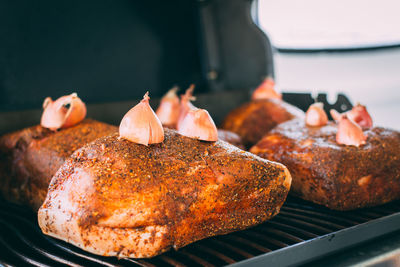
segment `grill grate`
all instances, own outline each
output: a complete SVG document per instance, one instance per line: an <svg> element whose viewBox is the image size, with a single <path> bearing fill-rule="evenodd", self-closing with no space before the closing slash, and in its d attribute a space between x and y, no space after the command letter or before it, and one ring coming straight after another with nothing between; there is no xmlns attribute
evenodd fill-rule
<svg viewBox="0 0 400 267"><path fill-rule="evenodd" d="M0 250L3 254L0 258L0 263L16 265L59 266L67 264L73 266L221 266L239 262L264 254L290 247L296 244L304 244L324 235L332 233L396 213L400 212L400 200L382 206L348 212L331 211L327 209L296 198L289 197L279 214L271 220L250 229L199 241L176 251L171 251L150 259L118 259L114 257L102 257L84 251L74 246L59 240L43 235L36 222L36 215L23 207L5 202L0 200Z"/></svg>

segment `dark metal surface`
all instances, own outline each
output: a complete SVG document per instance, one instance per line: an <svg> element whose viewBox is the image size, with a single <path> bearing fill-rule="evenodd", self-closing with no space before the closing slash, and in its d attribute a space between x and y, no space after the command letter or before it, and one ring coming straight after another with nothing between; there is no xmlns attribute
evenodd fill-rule
<svg viewBox="0 0 400 267"><path fill-rule="evenodd" d="M251 14L251 0L197 0L199 5L200 23L200 41L202 45L203 74L207 79L209 88L213 91L222 90L231 90L237 88L248 88L257 86L267 75L273 77L274 71L272 49L271 43L266 35L253 21ZM253 9L258 7L254 4Z"/></svg>
<svg viewBox="0 0 400 267"><path fill-rule="evenodd" d="M388 44L375 45L353 46L345 47L339 48L341 47L334 47L312 48L303 48L275 47L278 52L283 53L289 53L293 54L300 53L348 53L367 52L379 50L392 50L392 49L396 50L400 48L400 44L398 43L386 43Z"/></svg>
<svg viewBox="0 0 400 267"><path fill-rule="evenodd" d="M76 91L87 103L98 103L104 101L119 101L143 97L143 90L151 90L153 96L161 96L166 89L176 84L187 86L191 83L196 83L206 89L205 79L201 75L201 64L198 29L197 1L177 0L172 2L168 1L94 0L81 1L77 0L63 1L42 0L34 3L28 0L0 1L0 66L0 110L18 110L39 107L46 96L56 97Z"/></svg>
<svg viewBox="0 0 400 267"><path fill-rule="evenodd" d="M308 263L303 265L309 267L317 267L321 266L328 267L335 267L339 266L341 267L358 266L393 267L400 266L400 231L397 231L358 245L348 249L339 252Z"/></svg>
<svg viewBox="0 0 400 267"><path fill-rule="evenodd" d="M144 1L72 0L67 2L46 0L34 2L27 0L13 1L0 1L0 35L3 39L0 43L0 111L22 110L40 106L46 96L56 97L75 91L88 103L97 103L140 98L146 90L150 90L153 97L159 97L170 87L176 84L184 87L195 82L203 92L214 91L218 89L231 90L257 86L265 76L273 76L272 47L266 35L253 23L250 12L252 0L212 0Z"/></svg>
<svg viewBox="0 0 400 267"><path fill-rule="evenodd" d="M238 263L239 266L271 264L278 266L303 263L316 258L360 242L400 229L400 201L378 207L348 212L332 211L320 206L295 198L290 197L283 207L281 213L271 220L252 228L222 236L210 238L196 242L177 251L171 251L150 259L118 259L114 257L102 257L84 251L74 246L42 234L37 224L36 215L26 208L0 200L0 263L16 265L56 266L66 264L73 266L221 266Z"/></svg>

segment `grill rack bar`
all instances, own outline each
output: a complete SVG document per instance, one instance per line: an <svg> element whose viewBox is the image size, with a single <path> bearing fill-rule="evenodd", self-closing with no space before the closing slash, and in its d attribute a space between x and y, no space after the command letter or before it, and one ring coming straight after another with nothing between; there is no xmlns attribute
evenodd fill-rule
<svg viewBox="0 0 400 267"><path fill-rule="evenodd" d="M196 242L177 251L170 251L150 259L118 259L114 257L103 257L89 253L65 242L43 235L38 227L35 214L23 207L0 200L0 248L7 253L0 257L0 263L5 263L18 265L25 264L40 266L57 266L61 265L82 266L198 266L221 266L231 264L239 266L249 263L271 262L285 265L304 262L318 255L322 255L355 243L361 242L399 229L400 221L400 201L393 202L382 206L348 212L332 211L326 208L290 196L278 215L271 220L252 228L222 236L210 238ZM313 255L308 255L311 247ZM299 254L303 255L303 259L299 259ZM341 242L332 242L339 239Z"/></svg>

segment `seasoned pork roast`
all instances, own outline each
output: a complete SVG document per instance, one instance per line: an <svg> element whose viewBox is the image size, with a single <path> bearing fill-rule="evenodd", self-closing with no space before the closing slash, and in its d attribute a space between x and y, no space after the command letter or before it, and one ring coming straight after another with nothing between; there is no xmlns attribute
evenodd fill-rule
<svg viewBox="0 0 400 267"><path fill-rule="evenodd" d="M287 166L293 178L291 193L305 199L328 207L337 210L349 210L363 207L379 205L400 198L400 133L396 131L377 127L363 131L367 138L364 144L358 147L341 145L336 142L337 125L330 121L326 126L317 127L307 126L304 120L293 120L280 124L255 145L250 151L264 158L280 162Z"/></svg>
<svg viewBox="0 0 400 267"><path fill-rule="evenodd" d="M100 137L116 132L119 128L93 120L87 119L77 125L72 127L59 130L54 132L39 125L34 126L12 133L0 137L0 163L1 167L0 180L0 189L2 194L7 200L18 203L28 205L37 211L45 199L51 178L68 157L77 149L90 142Z"/></svg>
<svg viewBox="0 0 400 267"><path fill-rule="evenodd" d="M239 148L244 150L245 148L240 137L240 136L233 132L227 130L219 129L218 130L218 139L229 143Z"/></svg>
<svg viewBox="0 0 400 267"><path fill-rule="evenodd" d="M256 99L258 100L253 100L235 109L229 113L222 123L221 128L237 133L242 139L243 144L248 148L255 144L268 132L278 124L295 118L304 118L304 112L296 107L279 99Z"/></svg>
<svg viewBox="0 0 400 267"><path fill-rule="evenodd" d="M52 179L47 197L38 214L39 225L44 233L74 244L86 250L100 255L138 258L154 256L172 248L179 248L200 239L216 235L224 234L259 224L277 214L286 198L291 182L291 177L288 171L283 165L265 160L222 141L212 142L201 141L182 136L173 130L164 129L165 140L161 143L147 146L133 143L121 138L116 134L98 139L78 150L64 164Z"/></svg>

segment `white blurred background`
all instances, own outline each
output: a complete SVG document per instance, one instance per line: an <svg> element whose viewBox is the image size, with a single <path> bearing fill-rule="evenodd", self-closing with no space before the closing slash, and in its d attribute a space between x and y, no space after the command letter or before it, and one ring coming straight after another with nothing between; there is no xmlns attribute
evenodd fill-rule
<svg viewBox="0 0 400 267"><path fill-rule="evenodd" d="M400 44L400 0L365 1L357 0L341 0L331 1L305 0L299 1L277 0L258 0L258 17L260 26L268 35L272 43L277 48L290 49L341 49L345 48L387 46ZM359 102L366 105L372 116L376 125L400 129L400 48L393 48L347 52L287 53L276 52L274 57L276 80L278 85L286 91L300 91L327 92L330 99L334 99L338 92L344 92L353 103Z"/></svg>

